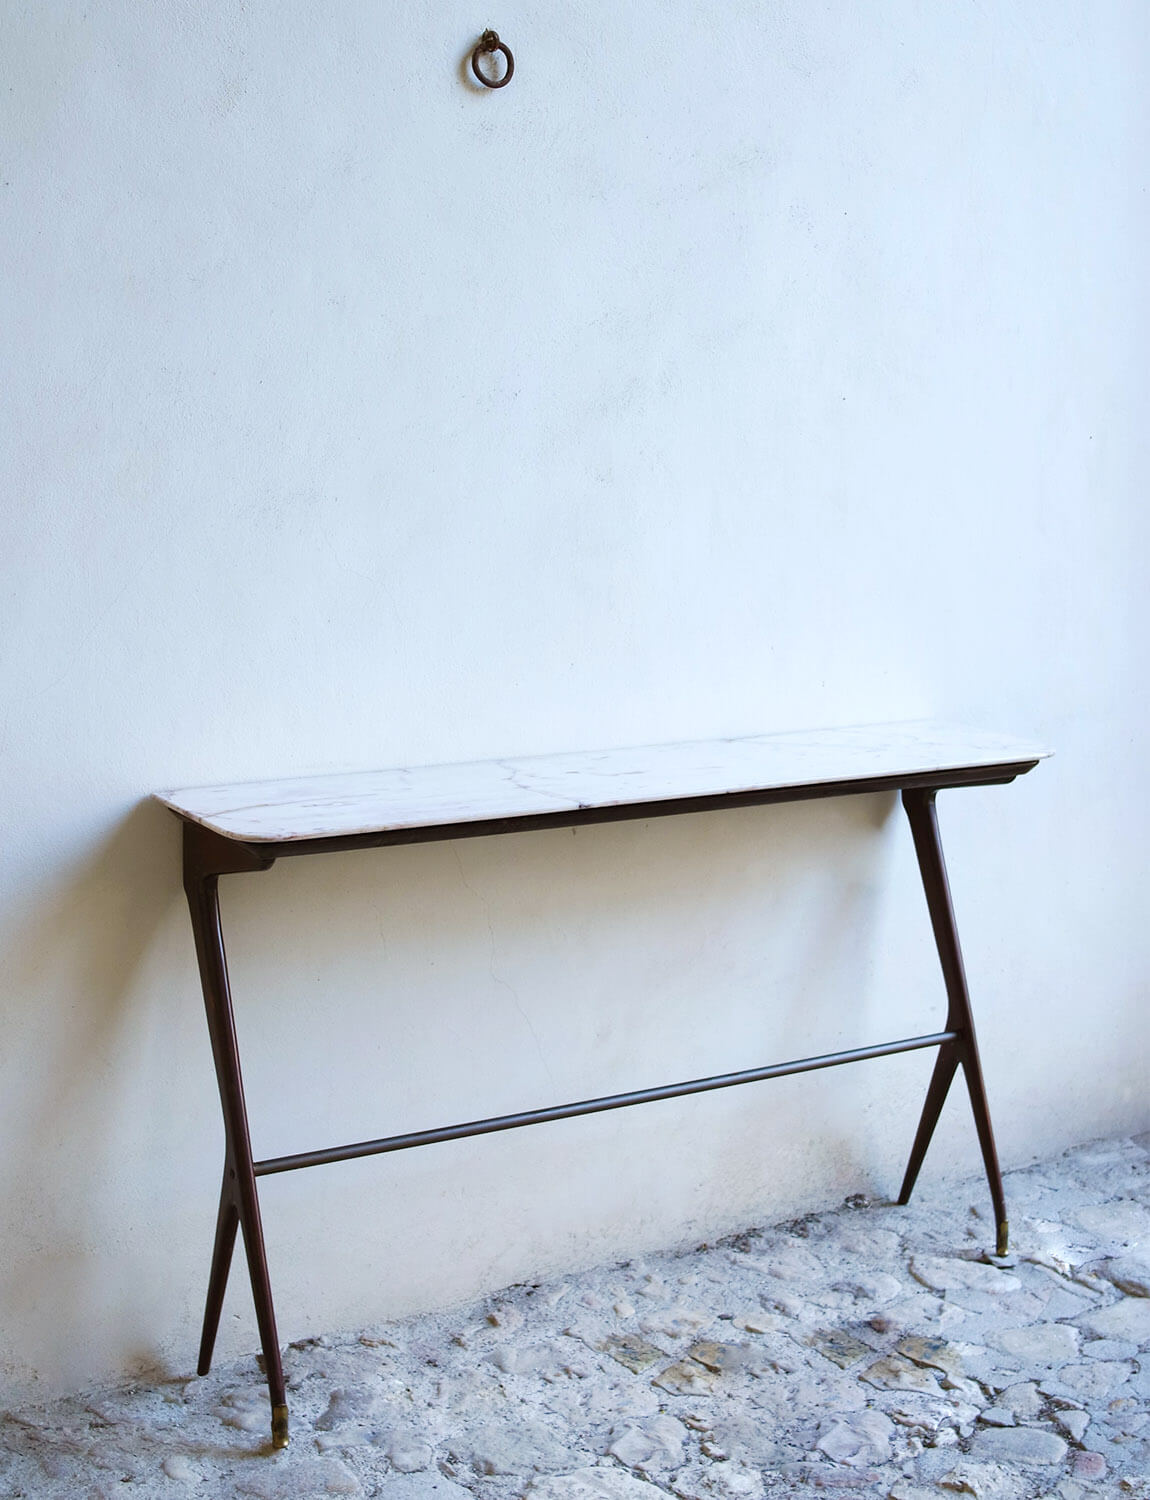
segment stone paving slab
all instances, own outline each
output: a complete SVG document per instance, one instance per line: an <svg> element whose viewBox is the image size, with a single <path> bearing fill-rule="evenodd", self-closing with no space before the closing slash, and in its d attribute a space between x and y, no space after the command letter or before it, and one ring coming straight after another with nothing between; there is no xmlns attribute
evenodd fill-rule
<svg viewBox="0 0 1150 1500"><path fill-rule="evenodd" d="M994 1230L982 1180L921 1189L909 1209L853 1197L840 1208L779 1226L755 1228L711 1245L509 1289L483 1303L290 1346L285 1353L294 1440L286 1453L269 1450L267 1393L254 1358L222 1366L203 1379L185 1376L97 1392L0 1415L0 1496L5 1500L220 1500L368 1496L388 1500L754 1500L840 1493L886 1500L1074 1500L1150 1498L1150 1136L1087 1145L1007 1178L1014 1252L1005 1264L986 1261Z"/></svg>

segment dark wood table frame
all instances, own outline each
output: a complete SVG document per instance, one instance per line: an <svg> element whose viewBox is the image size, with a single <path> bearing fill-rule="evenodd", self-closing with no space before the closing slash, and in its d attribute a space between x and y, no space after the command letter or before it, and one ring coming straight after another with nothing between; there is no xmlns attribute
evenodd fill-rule
<svg viewBox="0 0 1150 1500"><path fill-rule="evenodd" d="M272 1439L277 1448L288 1443L288 1408L257 1189L258 1178L283 1172L495 1132L780 1077L930 1047L939 1049L898 1199L907 1204L957 1068L963 1069L996 1218L996 1254L1005 1255L1008 1243L1007 1211L936 816L935 794L946 787L1006 784L1038 763L1032 760L903 776L888 776L599 807L592 806L535 815L294 840L246 841L225 837L182 815L184 884L189 904L225 1129L224 1168L198 1364L200 1375L209 1371L237 1230L241 1226L272 1405ZM448 840L809 799L898 791L908 816L949 1002L943 1030L912 1038L605 1097L264 1160L253 1159L219 907L218 884L220 875L268 870L277 858L439 840Z"/></svg>

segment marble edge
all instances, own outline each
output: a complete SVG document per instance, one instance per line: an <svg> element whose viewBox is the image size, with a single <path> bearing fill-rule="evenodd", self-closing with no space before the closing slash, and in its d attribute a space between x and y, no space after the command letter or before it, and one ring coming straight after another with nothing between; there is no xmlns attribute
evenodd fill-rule
<svg viewBox="0 0 1150 1500"><path fill-rule="evenodd" d="M861 776L857 780L884 779L892 775L980 769L1051 758L1055 752L1035 742L939 720L920 719L778 731L695 740L553 752L483 760L434 762L419 766L402 766L290 776L234 783L217 783L153 792L151 796L179 816L233 841L251 843L284 843L406 829L528 817L591 808L669 802L725 793L687 790L632 800L624 798L591 802L549 794L548 805L490 814L480 810L459 813L438 822L424 818L342 828L332 833L305 832L273 836L226 827L216 820L266 805L262 801L225 809L214 815L197 813L176 799L200 792L262 788L289 782L312 783L402 772L441 771L457 767L499 767L512 775L527 762L543 762L583 755L592 756L707 745L729 745L774 740L782 741L854 733L867 729L906 732L917 728L929 732L999 739L1006 754L888 772L877 771L873 777ZM855 778L829 775L800 780L771 782L770 790L827 784ZM734 794L757 789L752 784L729 789ZM519 788L536 794L535 788Z"/></svg>

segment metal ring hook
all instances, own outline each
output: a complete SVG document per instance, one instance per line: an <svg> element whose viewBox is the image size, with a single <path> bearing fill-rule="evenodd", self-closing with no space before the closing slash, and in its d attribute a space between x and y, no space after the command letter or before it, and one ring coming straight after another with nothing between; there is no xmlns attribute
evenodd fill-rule
<svg viewBox="0 0 1150 1500"><path fill-rule="evenodd" d="M489 89L502 88L510 82L514 72L514 58L509 48L500 39L495 31L487 29L471 54L471 67L474 75L480 84ZM506 70L503 77L497 80L489 79L479 68L479 57L490 54L501 53L506 61Z"/></svg>

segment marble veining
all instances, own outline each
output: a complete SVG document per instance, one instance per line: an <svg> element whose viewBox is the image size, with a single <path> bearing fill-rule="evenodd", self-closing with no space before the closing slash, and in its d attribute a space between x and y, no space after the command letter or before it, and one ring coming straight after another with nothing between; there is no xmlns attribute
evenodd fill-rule
<svg viewBox="0 0 1150 1500"><path fill-rule="evenodd" d="M155 794L174 811L229 838L257 841L289 841L453 824L715 795L1005 765L1045 758L1051 752L1025 740L928 721L766 734L734 738L307 777L185 789Z"/></svg>

